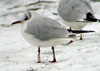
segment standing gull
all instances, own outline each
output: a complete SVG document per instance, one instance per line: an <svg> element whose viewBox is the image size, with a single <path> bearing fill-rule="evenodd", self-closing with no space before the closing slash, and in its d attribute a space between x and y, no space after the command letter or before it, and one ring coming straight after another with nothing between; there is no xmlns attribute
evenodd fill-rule
<svg viewBox="0 0 100 71"><path fill-rule="evenodd" d="M40 54L40 47L48 47L52 46L53 56L53 61L51 61L51 63L56 62L55 52L54 50L54 46L60 44L60 43L69 39L70 39L69 36L69 35L73 33L69 33L72 32L74 32L79 33L83 31L81 31L73 30L69 32L66 28L65 29L62 25L61 27L61 24L56 21L46 17L44 17L40 15L36 12L32 12L32 13L28 11L26 11L23 18L20 20L12 23L13 26L13 24L22 23L22 30L21 32L23 36L29 43L33 45L38 46L38 63L41 63ZM89 32L88 30L87 32Z"/></svg>
<svg viewBox="0 0 100 71"><path fill-rule="evenodd" d="M71 28L74 29L81 30L89 23L95 22L99 21L100 23L100 20L95 17L92 9L90 4L88 0L60 0L58 7L58 13L60 17L64 24L65 24L70 27L71 30ZM81 33L80 40L82 40L82 35Z"/></svg>

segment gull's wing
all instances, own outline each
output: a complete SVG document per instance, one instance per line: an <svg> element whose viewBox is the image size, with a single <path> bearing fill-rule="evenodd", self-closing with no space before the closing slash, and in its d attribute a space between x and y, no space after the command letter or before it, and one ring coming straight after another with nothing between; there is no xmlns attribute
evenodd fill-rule
<svg viewBox="0 0 100 71"><path fill-rule="evenodd" d="M69 32L60 25L61 24L49 18L42 17L38 17L38 19L32 19L28 22L27 29L24 31L27 33L33 35L38 39L43 41L55 38L63 37L68 36Z"/></svg>
<svg viewBox="0 0 100 71"><path fill-rule="evenodd" d="M70 22L77 21L84 21L85 18L86 20L87 13L91 13L94 17L93 11L90 4L87 0L60 0L58 8L58 12L61 17L62 18L66 21Z"/></svg>

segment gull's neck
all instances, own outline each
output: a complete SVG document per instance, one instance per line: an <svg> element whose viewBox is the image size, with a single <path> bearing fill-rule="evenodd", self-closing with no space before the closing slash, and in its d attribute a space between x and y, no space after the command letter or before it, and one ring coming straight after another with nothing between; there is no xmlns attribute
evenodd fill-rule
<svg viewBox="0 0 100 71"><path fill-rule="evenodd" d="M36 12L31 12L31 16L32 15L30 19L22 23L22 31L25 31L27 27L27 23L32 20L34 20L42 16Z"/></svg>

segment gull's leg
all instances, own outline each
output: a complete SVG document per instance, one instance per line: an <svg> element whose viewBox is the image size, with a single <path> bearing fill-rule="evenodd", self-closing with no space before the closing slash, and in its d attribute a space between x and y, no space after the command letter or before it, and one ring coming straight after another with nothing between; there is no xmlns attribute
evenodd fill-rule
<svg viewBox="0 0 100 71"><path fill-rule="evenodd" d="M82 36L82 32L80 35L80 40L83 40Z"/></svg>
<svg viewBox="0 0 100 71"><path fill-rule="evenodd" d="M68 45L74 42L73 40L69 40L71 41L66 44Z"/></svg>
<svg viewBox="0 0 100 71"><path fill-rule="evenodd" d="M52 63L55 63L56 61L55 53L54 48L54 46L52 46L53 57L53 61L49 61Z"/></svg>
<svg viewBox="0 0 100 71"><path fill-rule="evenodd" d="M82 32L80 35L80 40L83 40L82 36Z"/></svg>
<svg viewBox="0 0 100 71"><path fill-rule="evenodd" d="M38 62L36 63L41 63L40 52L40 47L38 47Z"/></svg>
<svg viewBox="0 0 100 71"><path fill-rule="evenodd" d="M73 41L74 40L69 40L71 41L67 43L67 45L71 44ZM71 29L73 28L69 27L70 30L73 30Z"/></svg>
<svg viewBox="0 0 100 71"><path fill-rule="evenodd" d="M73 30L71 29L73 28L69 27L70 30Z"/></svg>

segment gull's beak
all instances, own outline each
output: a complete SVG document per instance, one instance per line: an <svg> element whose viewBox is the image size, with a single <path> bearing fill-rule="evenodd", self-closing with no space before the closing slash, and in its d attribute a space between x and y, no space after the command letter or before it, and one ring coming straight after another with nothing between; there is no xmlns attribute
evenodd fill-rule
<svg viewBox="0 0 100 71"><path fill-rule="evenodd" d="M17 23L22 23L22 21L16 21L14 22L10 25L19 24Z"/></svg>

